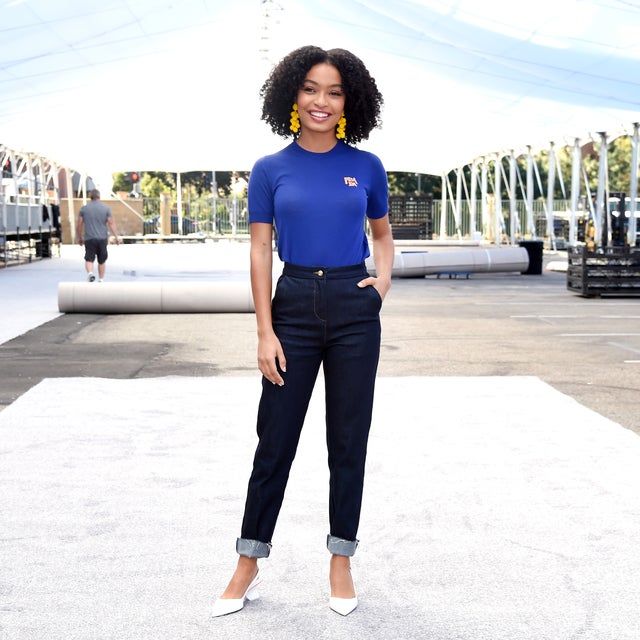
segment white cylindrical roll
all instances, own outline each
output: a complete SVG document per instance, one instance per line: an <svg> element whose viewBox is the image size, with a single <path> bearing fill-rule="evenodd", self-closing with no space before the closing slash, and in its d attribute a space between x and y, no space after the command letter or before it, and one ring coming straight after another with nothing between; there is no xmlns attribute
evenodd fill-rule
<svg viewBox="0 0 640 640"><path fill-rule="evenodd" d="M250 284L246 282L215 281L211 282L189 282L166 281L162 282L118 282L100 283L60 282L58 288L58 306L60 311L66 313L223 313L246 313L254 311Z"/></svg>
<svg viewBox="0 0 640 640"><path fill-rule="evenodd" d="M392 277L406 278L419 277L441 273L504 272L516 271L521 273L527 270L529 263L529 255L526 249L522 247L509 247L505 248L425 252L408 252L395 255L392 271ZM371 274L376 274L373 259L369 258L366 263L367 268Z"/></svg>

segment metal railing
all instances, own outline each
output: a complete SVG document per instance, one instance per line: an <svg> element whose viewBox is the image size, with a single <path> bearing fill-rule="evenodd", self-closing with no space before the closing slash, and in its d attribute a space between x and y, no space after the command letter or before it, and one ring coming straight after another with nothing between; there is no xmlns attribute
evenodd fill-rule
<svg viewBox="0 0 640 640"><path fill-rule="evenodd" d="M183 235L195 234L203 234L208 237L227 236L240 236L249 234L249 228L247 202L247 198L209 198L187 199L182 202L182 210L178 212L177 205L173 205L171 213L171 233ZM145 198L143 203L144 233L159 233L160 205L160 198Z"/></svg>
<svg viewBox="0 0 640 640"><path fill-rule="evenodd" d="M493 214L486 205L483 209L479 205L476 214L475 223L472 229L472 219L469 205L467 201L462 202L460 220L458 225L452 205L448 203L445 219L445 225L444 234L441 233L442 219L442 204L440 200L433 200L433 232L435 236L448 238L469 237L475 232L487 236L487 226L493 226ZM570 200L554 200L553 214L554 224L554 236L568 240L568 223ZM539 200L535 200L532 207L532 216L535 236L541 239L549 236L546 202ZM517 200L516 205L515 226L514 235L521 238L529 237L527 203L523 200ZM501 216L499 223L502 235L507 238L511 236L510 200L502 200L501 205ZM495 204L491 207L495 213Z"/></svg>
<svg viewBox="0 0 640 640"><path fill-rule="evenodd" d="M247 198L203 198L182 201L182 228L179 224L179 215L175 203L172 210L171 233L185 235L195 233L209 237L242 236L249 234ZM434 200L432 207L432 227L434 236L441 238L471 237L474 232L486 235L491 215L486 208L478 207L475 222L472 229L471 213L467 202L462 203L460 219L458 224L451 202L447 207L444 233L441 233L442 217L440 200ZM143 209L145 224L144 229L145 233L159 233L160 198L145 198ZM568 200L555 200L554 205L554 237L568 239L568 226L566 222L570 204ZM532 213L536 238L548 237L546 203L539 200L533 202ZM525 201L519 200L516 205L516 224L515 235L519 237L529 237L527 205ZM502 203L502 216L500 222L502 233L507 239L510 235L510 202L505 199Z"/></svg>

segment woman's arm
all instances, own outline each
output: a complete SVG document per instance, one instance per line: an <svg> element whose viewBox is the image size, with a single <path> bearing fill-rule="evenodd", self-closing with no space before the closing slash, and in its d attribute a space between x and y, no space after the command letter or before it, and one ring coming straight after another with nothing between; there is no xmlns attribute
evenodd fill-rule
<svg viewBox="0 0 640 640"><path fill-rule="evenodd" d="M391 286L391 275L394 258L394 244L388 214L383 217L375 219L369 219L369 223L371 231L373 243L373 256L376 269L376 277L370 277L363 280L358 285L362 287L369 286L374 286L383 300Z"/></svg>
<svg viewBox="0 0 640 640"><path fill-rule="evenodd" d="M277 364L284 372L286 368L286 360L280 343L273 329L271 310L272 284L273 251L272 246L272 224L254 222L250 224L251 239L250 258L250 272L252 292L256 316L258 341L258 368L270 382L282 386L284 381L278 370Z"/></svg>

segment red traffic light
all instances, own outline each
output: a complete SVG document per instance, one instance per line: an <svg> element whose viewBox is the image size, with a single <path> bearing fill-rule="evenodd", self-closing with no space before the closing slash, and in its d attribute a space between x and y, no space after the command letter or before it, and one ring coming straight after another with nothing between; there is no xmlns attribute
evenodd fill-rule
<svg viewBox="0 0 640 640"><path fill-rule="evenodd" d="M131 179L134 184L139 182L139 179L140 177L138 172L132 172L131 175Z"/></svg>

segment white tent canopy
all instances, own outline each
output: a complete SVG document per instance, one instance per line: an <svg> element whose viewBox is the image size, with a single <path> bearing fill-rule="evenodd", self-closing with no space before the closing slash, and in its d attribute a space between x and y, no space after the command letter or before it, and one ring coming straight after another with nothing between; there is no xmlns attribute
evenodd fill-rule
<svg viewBox="0 0 640 640"><path fill-rule="evenodd" d="M0 33L4 50L0 69L0 142L13 148L36 152L94 176L99 184L113 172L132 169L177 171L249 169L257 157L283 145L260 119L259 88L272 64L293 48L304 44L351 49L366 62L385 97L382 125L363 146L379 154L388 170L439 173L493 152L573 143L576 136L585 141L600 130L615 136L640 118L640 6L628 0L539 0L535 2L448 0L193 0L0 0Z"/></svg>

